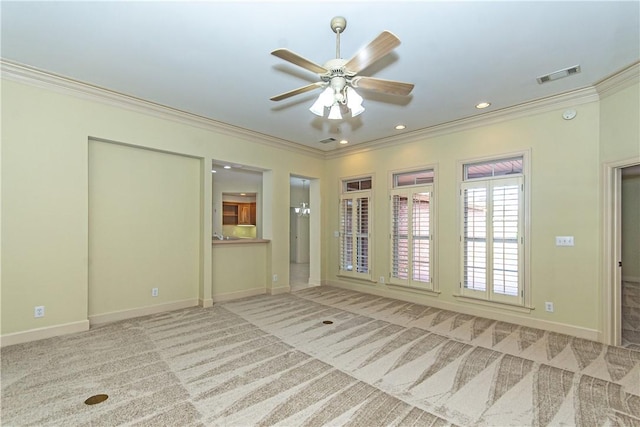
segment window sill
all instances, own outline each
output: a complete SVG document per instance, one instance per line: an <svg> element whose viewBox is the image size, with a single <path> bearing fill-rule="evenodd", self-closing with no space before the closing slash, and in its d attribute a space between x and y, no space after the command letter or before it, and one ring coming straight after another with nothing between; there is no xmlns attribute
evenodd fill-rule
<svg viewBox="0 0 640 427"><path fill-rule="evenodd" d="M529 314L535 308L531 306L511 304L511 303L492 301L471 297L459 294L452 295L464 302L480 305L487 307L499 308L512 311Z"/></svg>
<svg viewBox="0 0 640 427"><path fill-rule="evenodd" d="M441 292L437 290L426 289L416 286L400 284L392 283L386 283L387 286L399 289L400 290L408 291L433 296L439 296Z"/></svg>

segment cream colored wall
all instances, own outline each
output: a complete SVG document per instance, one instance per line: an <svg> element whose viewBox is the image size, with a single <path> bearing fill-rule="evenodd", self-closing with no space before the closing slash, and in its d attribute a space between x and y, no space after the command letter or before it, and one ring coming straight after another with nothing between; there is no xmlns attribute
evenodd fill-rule
<svg viewBox="0 0 640 427"><path fill-rule="evenodd" d="M197 303L199 284L201 160L193 158L99 141L89 141L89 317L176 301L191 300ZM158 288L158 297L152 297L151 288Z"/></svg>
<svg viewBox="0 0 640 427"><path fill-rule="evenodd" d="M267 292L267 257L268 243L244 243L238 244L214 244L212 253L213 283L213 295L214 301L221 301Z"/></svg>
<svg viewBox="0 0 640 427"><path fill-rule="evenodd" d="M37 87L7 79L3 73L2 88L2 314L1 331L4 343L7 335L48 328L63 333L69 325L88 326L88 157L88 139L93 138L117 142L200 158L206 166L200 174L203 222L200 227L199 291L197 297L204 302L212 300L211 255L211 172L208 166L214 158L274 171L268 181L268 191L279 196L264 212L269 222L268 234L262 236L272 240L273 252L269 251L266 277L277 272L281 283L288 284L288 213L289 175L303 173L322 178L323 164L320 158L279 148L263 141L251 142L249 136L196 120L182 122L171 113L144 114L138 106L125 107L95 100L88 96L74 97L64 90ZM34 319L33 314L35 305L45 305L46 317Z"/></svg>
<svg viewBox="0 0 640 427"><path fill-rule="evenodd" d="M560 109L379 149L358 151L324 161L319 157L281 149L242 132L193 120L184 121L162 111L146 114L141 107L94 100L90 95L71 96L65 89L36 87L3 78L2 95L2 326L3 344L8 335L53 329L63 332L68 325L84 328L88 325L88 141L91 137L200 158L205 166L215 158L265 169L263 180L263 237L272 241L266 248L266 266L263 275L267 292L288 288L289 175L317 177L311 183L310 202L319 214L312 217L311 233L321 234L322 282L458 309L536 326L570 325L574 332L586 331L588 337L597 326L600 250L597 230L601 229L599 197L599 172L601 163L640 155L639 84L606 95L601 101L577 106L578 115L573 121L562 121ZM482 309L454 298L458 279L457 184L460 160L484 156L498 156L520 150L531 150L531 171L527 177L531 202L530 280L533 311L527 315L498 308ZM437 197L437 277L442 293L436 297L419 295L373 283L346 281L337 277L337 207L339 177L373 173L376 179L375 198L373 276L388 275L388 232L387 181L389 171L434 164L438 166ZM218 283L212 279L211 219L212 189L209 167L201 169L201 212L198 298L203 302L214 299ZM575 248L555 248L554 235L575 235ZM33 319L33 306L46 305L46 317ZM543 312L542 303L554 301L556 313ZM279 283L270 283L274 273L279 275Z"/></svg>
<svg viewBox="0 0 640 427"><path fill-rule="evenodd" d="M538 320L570 325L582 329L590 336L597 327L597 317L592 314L598 310L599 244L597 231L600 225L598 198L599 170L599 110L597 101L577 106L578 117L570 121L563 120L561 109L395 146L357 153L328 161L326 175L330 178L328 195L324 198L329 213L338 213L339 177L374 174L374 202L372 270L375 283L351 281L338 277L338 240L333 234L338 228L338 215L327 215L328 223L324 233L327 242L326 271L329 282L342 286L396 296L400 298L483 315L494 318L508 316L513 320L534 325ZM531 171L526 176L530 200L530 274L531 304L535 309L528 314L515 312L496 307L489 309L455 298L459 288L458 184L461 173L459 162L470 159L491 156L499 157L530 150ZM441 292L438 296L424 295L377 283L379 276L389 276L389 226L388 181L390 171L422 167L426 165L437 166L436 199L437 226L434 231L437 247L436 278ZM554 237L558 235L572 235L575 239L575 247L556 247ZM544 312L544 301L552 301L555 306L555 313Z"/></svg>
<svg viewBox="0 0 640 427"><path fill-rule="evenodd" d="M640 156L640 126L638 122L640 115L640 83L636 83L639 78L635 77L636 82L623 90L619 90L612 93L604 93L600 103L600 151L601 163L612 162Z"/></svg>

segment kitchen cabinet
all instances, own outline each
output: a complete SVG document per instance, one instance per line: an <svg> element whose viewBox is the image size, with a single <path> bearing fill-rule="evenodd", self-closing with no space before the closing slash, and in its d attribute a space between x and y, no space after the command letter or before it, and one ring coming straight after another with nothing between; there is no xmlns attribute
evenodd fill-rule
<svg viewBox="0 0 640 427"><path fill-rule="evenodd" d="M249 203L223 202L223 225L256 225L256 202Z"/></svg>
<svg viewBox="0 0 640 427"><path fill-rule="evenodd" d="M237 225L238 221L238 205L236 204L229 203L223 202L223 215L222 219L223 221L223 225Z"/></svg>

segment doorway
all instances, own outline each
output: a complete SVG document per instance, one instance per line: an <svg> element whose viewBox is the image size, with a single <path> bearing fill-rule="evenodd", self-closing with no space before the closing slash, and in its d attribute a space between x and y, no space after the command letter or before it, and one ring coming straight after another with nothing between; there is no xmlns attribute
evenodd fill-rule
<svg viewBox="0 0 640 427"><path fill-rule="evenodd" d="M640 164L621 168L621 259L622 263L621 280L621 342L622 346L640 350Z"/></svg>
<svg viewBox="0 0 640 427"><path fill-rule="evenodd" d="M310 180L306 178L291 176L290 181L290 268L289 274L290 280L290 286L293 291L305 288L310 286L311 246L311 231L312 211L310 202Z"/></svg>
<svg viewBox="0 0 640 427"><path fill-rule="evenodd" d="M602 341L606 344L640 349L640 156L627 160L605 164L604 171L603 219L604 223L603 271L604 277L602 317Z"/></svg>

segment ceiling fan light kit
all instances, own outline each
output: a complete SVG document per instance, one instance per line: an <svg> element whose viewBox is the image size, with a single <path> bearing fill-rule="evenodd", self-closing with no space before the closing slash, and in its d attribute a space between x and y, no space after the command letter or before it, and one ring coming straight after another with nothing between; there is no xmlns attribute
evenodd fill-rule
<svg viewBox="0 0 640 427"><path fill-rule="evenodd" d="M271 54L319 75L321 81L271 97L271 101L278 101L319 88L324 89L309 109L313 113L324 118L325 111L329 110L328 119L339 120L343 118L343 114L351 113L351 117L355 117L364 112L363 99L354 88L361 87L367 90L371 90L394 95L406 96L413 90L414 84L362 76L356 76L359 72L389 53L400 44L400 40L389 31L384 31L377 37L353 56L350 60L345 60L340 57L340 34L345 30L347 23L344 17L336 16L331 21L331 28L336 34L336 58L328 61L321 66L287 49L282 48L274 50Z"/></svg>

